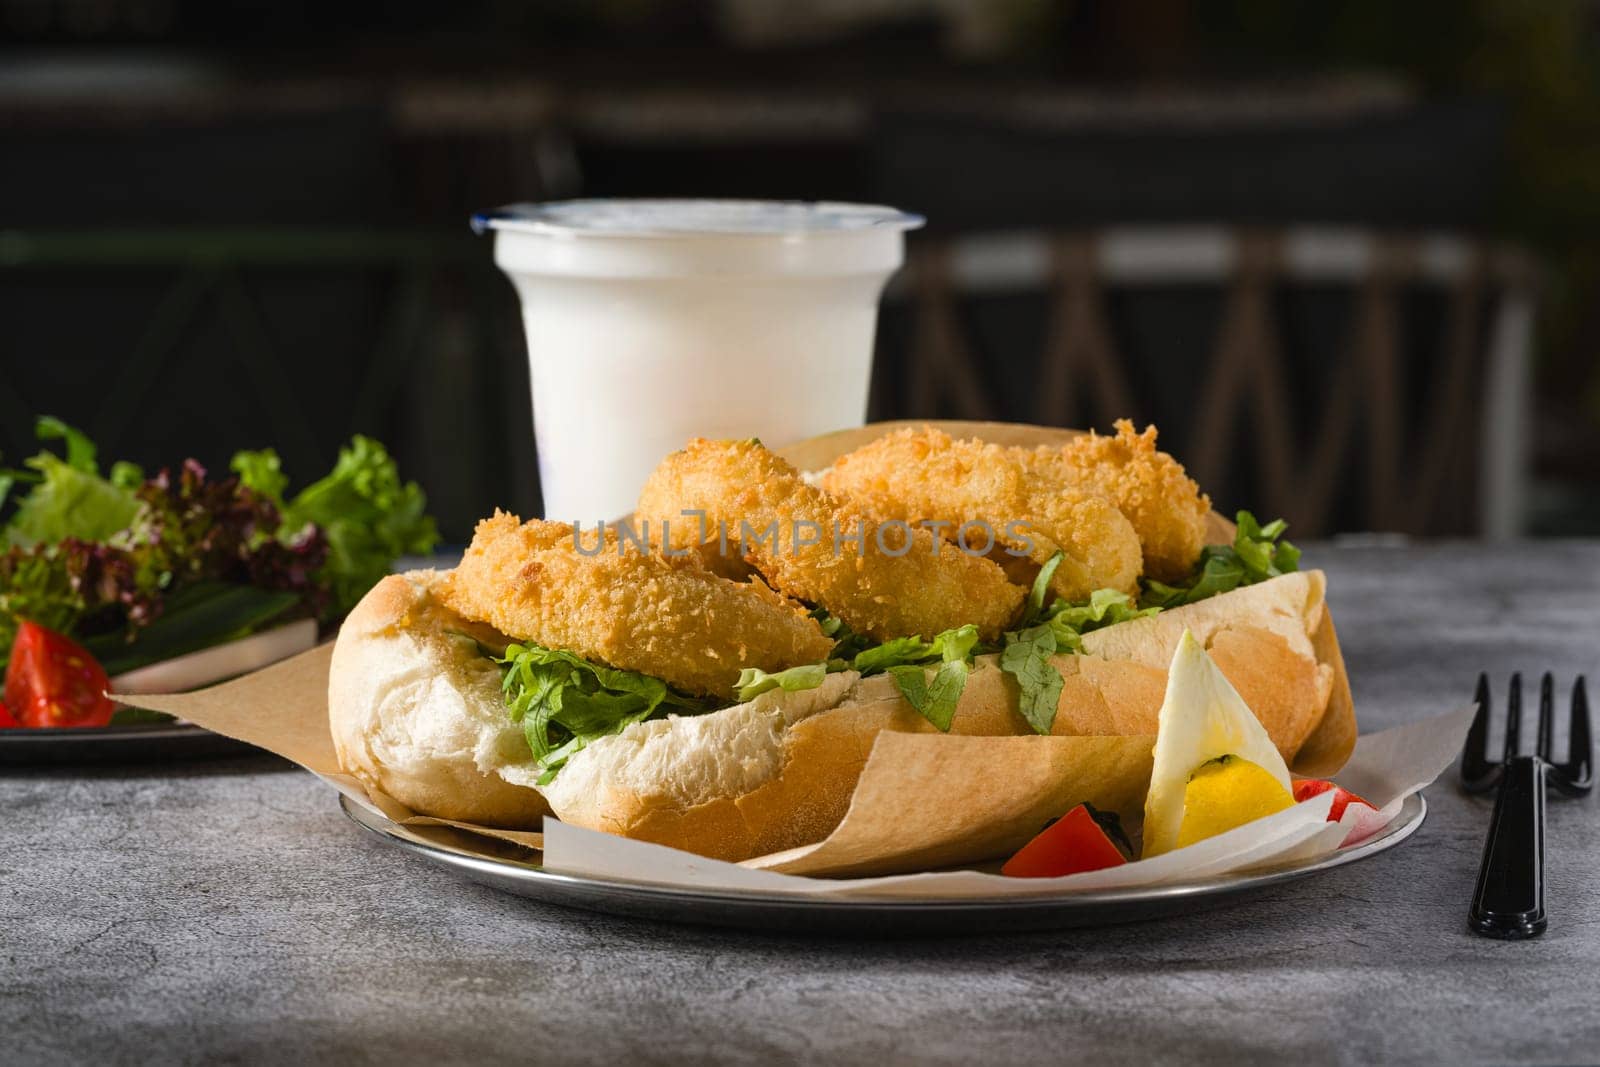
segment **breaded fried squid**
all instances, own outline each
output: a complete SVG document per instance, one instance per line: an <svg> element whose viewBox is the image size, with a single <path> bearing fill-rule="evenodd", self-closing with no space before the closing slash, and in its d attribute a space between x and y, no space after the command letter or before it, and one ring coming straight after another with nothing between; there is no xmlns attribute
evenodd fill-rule
<svg viewBox="0 0 1600 1067"><path fill-rule="evenodd" d="M834 643L802 609L759 582L737 583L709 573L695 558L667 559L620 543L614 529L601 542L595 530L582 531L581 543L569 524L537 520L521 523L517 517L500 511L478 524L472 543L442 592L445 602L461 615L486 621L508 636L576 653L621 668L655 676L688 693L729 697L742 667L756 667L771 672L824 659Z"/></svg>
<svg viewBox="0 0 1600 1067"><path fill-rule="evenodd" d="M1138 535L1147 576L1163 582L1180 581L1191 573L1205 544L1205 521L1211 503L1175 458L1156 449L1157 429L1151 425L1138 434L1128 419L1114 422L1115 433L1106 437L1092 433L1076 438L1061 448L1011 449L1036 476L1105 493L1128 518Z"/></svg>
<svg viewBox="0 0 1600 1067"><path fill-rule="evenodd" d="M913 634L928 637L972 622L985 640L993 640L1018 616L1025 591L1008 580L1003 570L990 560L938 541L928 530L900 523L884 527L863 507L807 483L799 471L758 442L697 440L666 458L645 483L636 514L638 520L671 523L674 538L700 539L684 513L702 511L707 527L742 545L746 557L778 590L827 609L855 631L881 641Z"/></svg>
<svg viewBox="0 0 1600 1067"><path fill-rule="evenodd" d="M942 523L947 536L956 537L963 523L983 523L1017 557L1032 560L1032 573L1059 551L1063 558L1052 576L1051 591L1069 601L1081 600L1102 587L1135 594L1141 569L1140 545L1132 525L1113 502L1095 489L1066 484L1046 468L1035 472L1012 450L974 439L958 440L932 427L891 433L839 458L824 474L821 484L830 491L856 501L877 514L918 523L931 521Z"/></svg>

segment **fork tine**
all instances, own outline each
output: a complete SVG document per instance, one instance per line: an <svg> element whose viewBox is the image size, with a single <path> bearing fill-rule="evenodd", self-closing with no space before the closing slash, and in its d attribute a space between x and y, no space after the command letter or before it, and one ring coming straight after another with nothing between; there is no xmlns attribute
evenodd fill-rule
<svg viewBox="0 0 1600 1067"><path fill-rule="evenodd" d="M1569 753L1558 779L1565 779L1572 791L1579 795L1588 793L1592 787L1594 778L1594 754L1585 678L1581 674L1576 681L1572 695L1570 727Z"/></svg>
<svg viewBox="0 0 1600 1067"><path fill-rule="evenodd" d="M1477 709L1462 751L1459 772L1463 787L1472 792L1483 792L1493 787L1499 779L1499 765L1490 762L1487 757L1490 710L1489 680L1486 673L1480 673L1474 695Z"/></svg>
<svg viewBox="0 0 1600 1067"><path fill-rule="evenodd" d="M1522 695L1522 678L1520 672L1516 672L1511 675L1505 730L1504 760L1508 761L1518 755L1519 743Z"/></svg>
<svg viewBox="0 0 1600 1067"><path fill-rule="evenodd" d="M1540 687L1539 714L1537 726L1536 755L1547 763L1553 763L1552 748L1554 710L1553 677L1550 672L1545 672L1541 678Z"/></svg>

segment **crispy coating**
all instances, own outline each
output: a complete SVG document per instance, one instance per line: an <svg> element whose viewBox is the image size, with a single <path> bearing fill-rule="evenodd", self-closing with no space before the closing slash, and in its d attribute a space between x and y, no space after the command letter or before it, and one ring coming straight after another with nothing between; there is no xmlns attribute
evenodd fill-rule
<svg viewBox="0 0 1600 1067"><path fill-rule="evenodd" d="M1035 471L1009 449L975 439L958 440L932 427L894 432L839 458L821 479L825 489L856 501L876 514L913 523L932 522L948 524L941 532L954 539L963 523L983 522L1010 551L995 555L1015 580L1030 578L1058 550L1064 556L1051 581L1054 594L1073 602L1105 587L1136 595L1142 560L1139 541L1132 525L1112 501L1094 489L1066 484L1049 469Z"/></svg>
<svg viewBox="0 0 1600 1067"><path fill-rule="evenodd" d="M757 442L696 440L664 460L646 482L636 516L674 522L688 510L703 510L713 532L720 527L742 545L747 559L781 592L826 608L853 630L881 641L908 635L928 636L969 623L976 625L984 640L993 640L1018 614L1026 591L1009 582L998 564L939 542L927 529L896 525L881 529L865 508L807 483L798 470ZM684 537L698 536L685 526Z"/></svg>
<svg viewBox="0 0 1600 1067"><path fill-rule="evenodd" d="M1190 574L1205 543L1205 519L1211 503L1172 455L1156 449L1157 430L1152 424L1139 434L1128 419L1116 420L1114 435L1085 434L1060 448L1015 449L1033 471L1073 485L1092 487L1109 496L1131 521L1142 546L1145 572L1152 578L1167 582L1180 580Z"/></svg>
<svg viewBox="0 0 1600 1067"><path fill-rule="evenodd" d="M603 550L589 556L578 550L570 524L535 520L523 523L515 516L500 511L477 525L474 539L443 591L446 604L466 617L487 622L509 636L576 653L617 667L653 675L686 692L728 697L742 667L757 667L771 672L824 659L834 643L802 609L759 582L738 583L710 574L695 557L668 559L619 544L616 532L608 527ZM581 541L586 551L600 547L595 530L585 530Z"/></svg>

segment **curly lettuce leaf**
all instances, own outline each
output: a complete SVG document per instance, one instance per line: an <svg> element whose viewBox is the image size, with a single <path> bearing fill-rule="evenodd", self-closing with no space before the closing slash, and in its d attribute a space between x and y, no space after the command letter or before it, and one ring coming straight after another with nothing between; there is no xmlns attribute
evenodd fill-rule
<svg viewBox="0 0 1600 1067"><path fill-rule="evenodd" d="M239 478L242 484L270 499L281 511L284 506L283 494L288 489L289 478L282 470L280 458L273 449L239 451L232 457L230 468Z"/></svg>
<svg viewBox="0 0 1600 1067"><path fill-rule="evenodd" d="M35 435L40 442L55 440L63 441L66 452L65 461L71 468L96 476L99 472L97 458L97 448L88 436L56 417L47 415L38 417L35 424Z"/></svg>
<svg viewBox="0 0 1600 1067"><path fill-rule="evenodd" d="M1251 512L1242 510L1236 514L1237 533L1231 545L1206 545L1193 573L1186 581L1171 585L1151 580L1144 580L1141 601L1146 604L1167 608L1194 603L1222 593L1298 570L1301 551L1288 541L1280 540L1288 525L1280 518L1262 527Z"/></svg>
<svg viewBox="0 0 1600 1067"><path fill-rule="evenodd" d="M0 670L8 662L11 647L21 620L29 619L52 630L68 633L83 614L86 600L74 584L68 559L53 552L15 547L0 552Z"/></svg>
<svg viewBox="0 0 1600 1067"><path fill-rule="evenodd" d="M709 703L675 692L662 679L595 663L570 652L531 644L511 644L497 661L504 671L502 687L511 721L521 724L540 773L538 784L549 784L570 757L599 738L620 733L625 727L666 713L669 709L681 714L698 714L712 709Z"/></svg>
<svg viewBox="0 0 1600 1067"><path fill-rule="evenodd" d="M292 531L313 523L324 532L330 552L322 575L331 587L333 614L344 614L388 572L398 556L430 553L438 539L436 525L425 513L426 495L416 482L402 482L396 464L379 442L357 434L341 452L333 472L299 492L282 506L283 530ZM244 480L266 494L282 493L287 483L271 450L235 456L234 468Z"/></svg>
<svg viewBox="0 0 1600 1067"><path fill-rule="evenodd" d="M88 541L103 541L126 528L137 513L139 505L134 493L45 450L24 461L40 478L21 499L5 530L6 541L12 545L26 547L74 538Z"/></svg>

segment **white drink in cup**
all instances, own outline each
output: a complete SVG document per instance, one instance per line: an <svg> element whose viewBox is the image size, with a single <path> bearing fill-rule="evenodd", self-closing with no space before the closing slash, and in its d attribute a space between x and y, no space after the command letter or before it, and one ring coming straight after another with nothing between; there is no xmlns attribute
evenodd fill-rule
<svg viewBox="0 0 1600 1067"><path fill-rule="evenodd" d="M864 423L879 297L888 278L903 262L903 231L922 225L922 218L882 206L829 203L692 200L578 200L515 206L474 218L475 229L495 231L495 259L520 295L528 346L536 439L546 518L590 524L631 512L642 484L657 462L693 437L760 438L773 446Z"/></svg>

